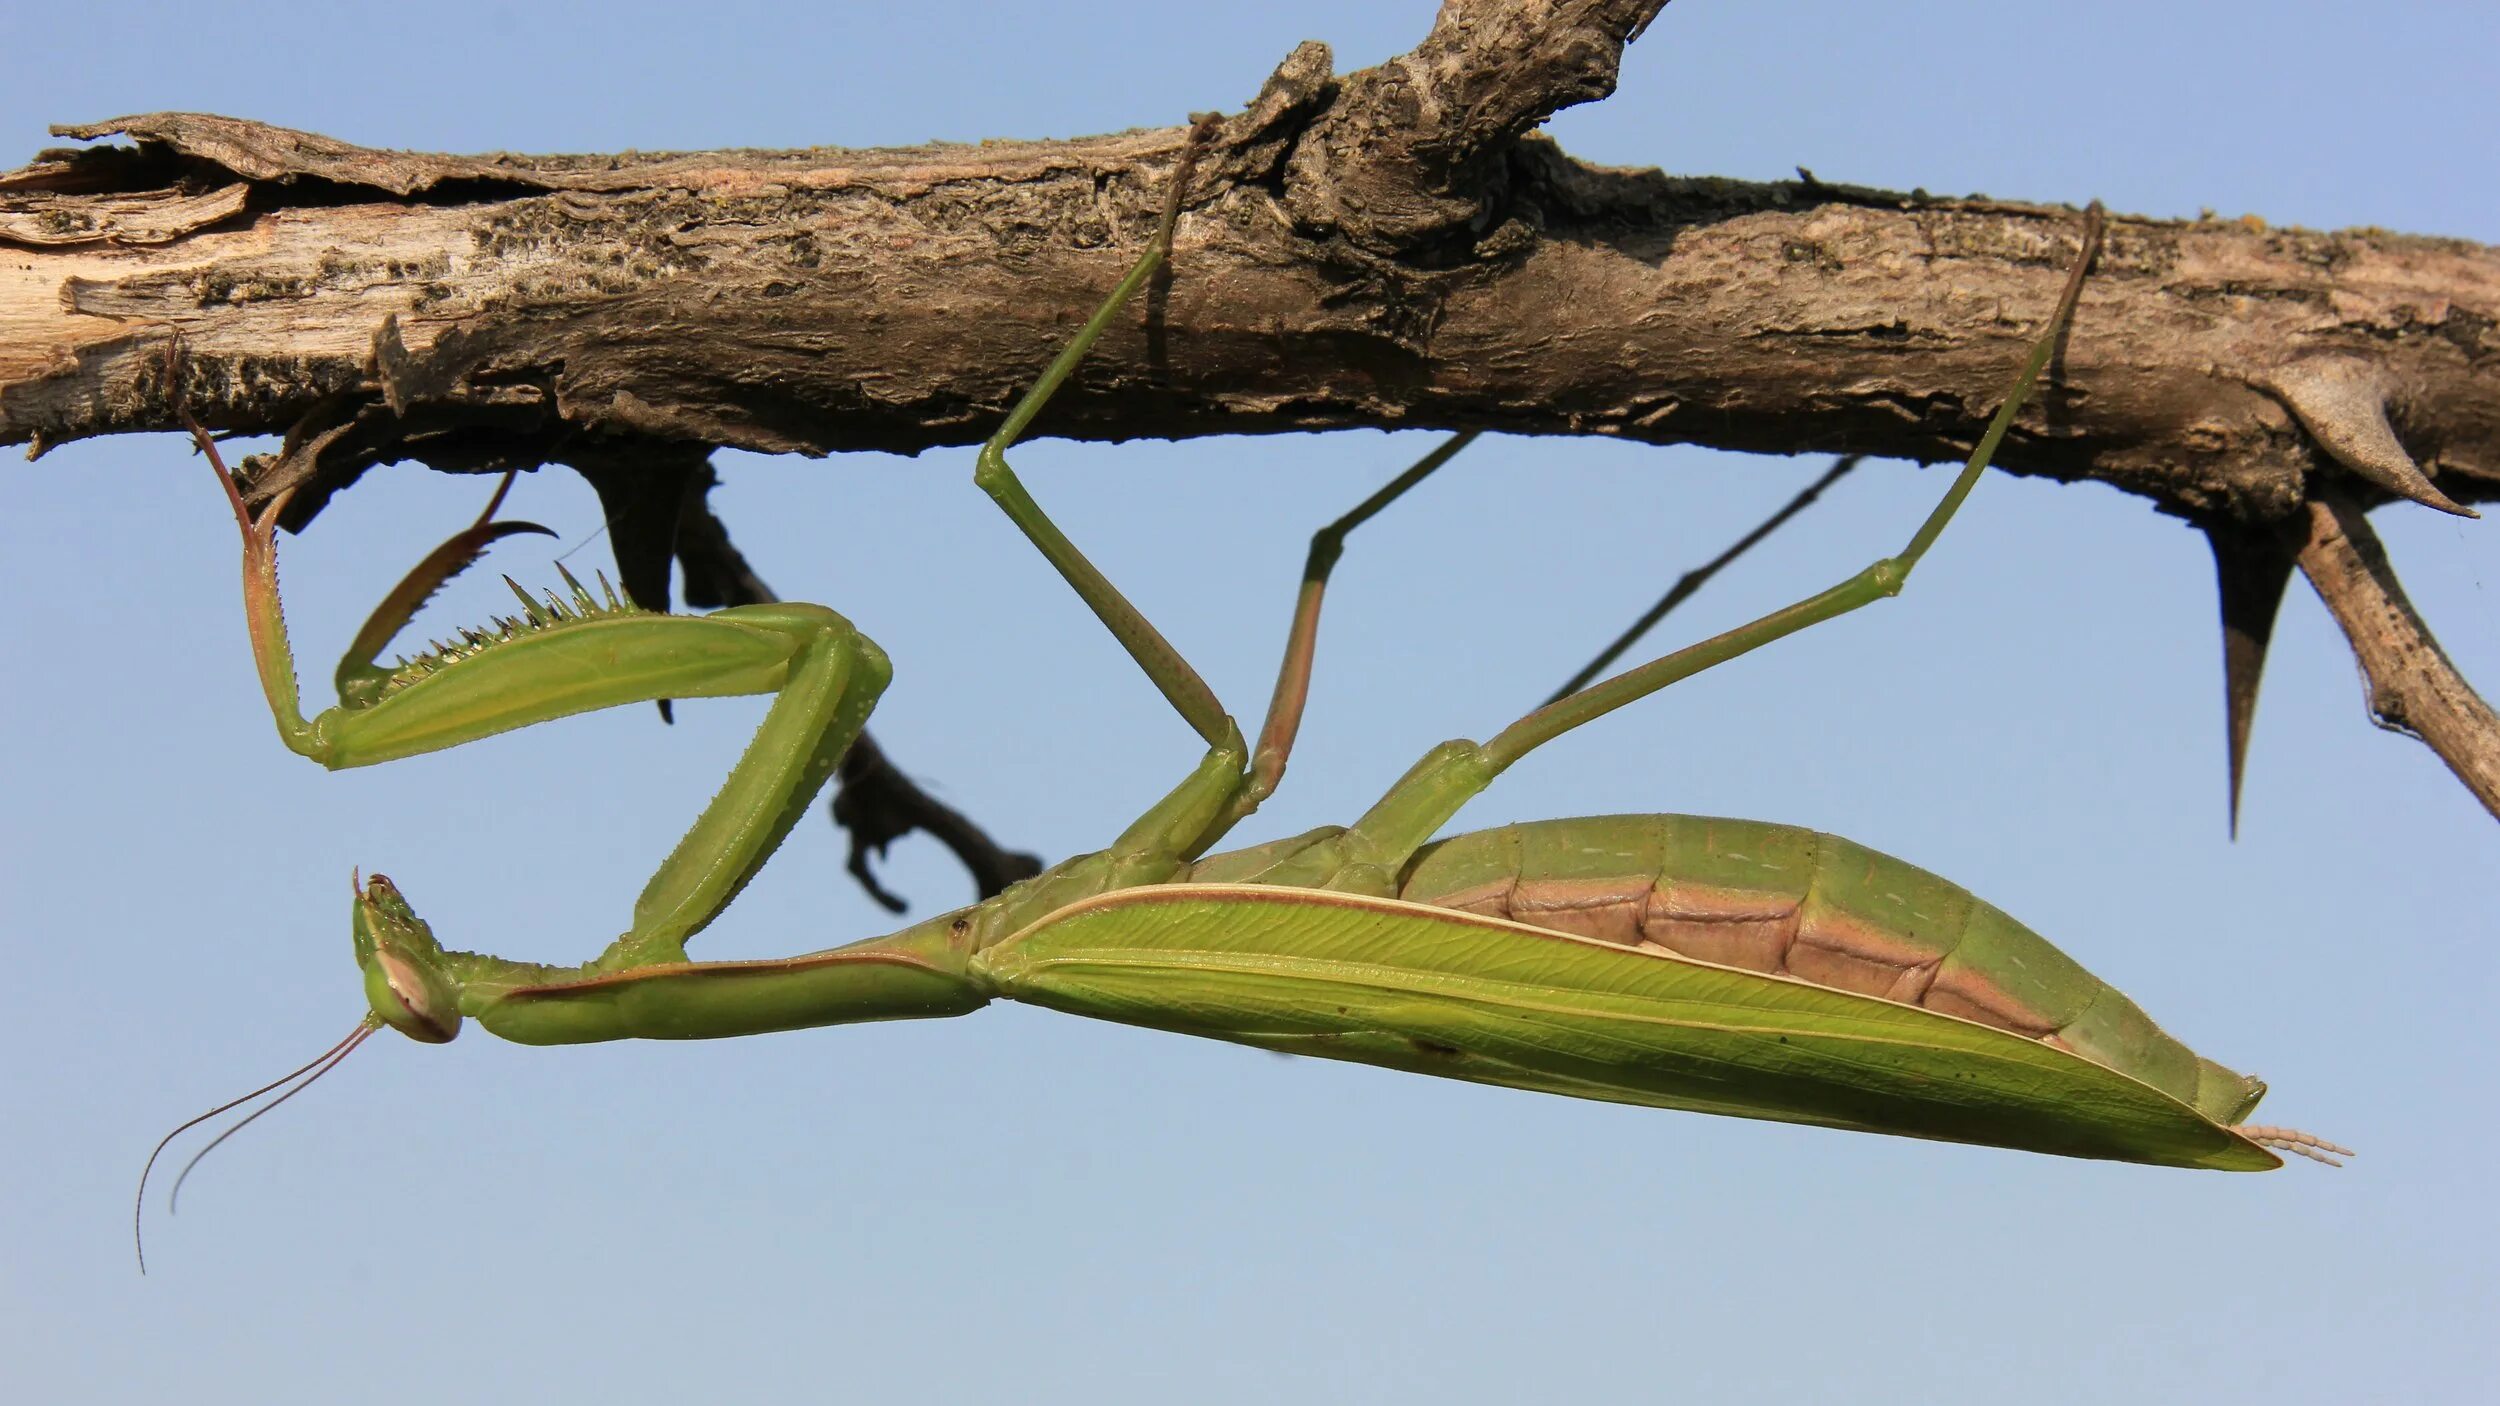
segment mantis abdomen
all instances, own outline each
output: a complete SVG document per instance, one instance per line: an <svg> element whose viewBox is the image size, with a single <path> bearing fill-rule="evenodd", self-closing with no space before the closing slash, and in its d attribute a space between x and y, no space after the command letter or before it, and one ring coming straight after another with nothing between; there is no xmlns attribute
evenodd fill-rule
<svg viewBox="0 0 2500 1406"><path fill-rule="evenodd" d="M1419 852L1397 895L1405 900L1489 916L1624 947L1662 952L1901 1003L1990 1025L2072 1052L2143 1081L2227 1125L2241 1120L2264 1092L2263 1083L2202 1058L2158 1027L2135 1003L2009 915L1937 875L1839 837L1787 825L1660 813L1521 824L1454 837Z"/></svg>

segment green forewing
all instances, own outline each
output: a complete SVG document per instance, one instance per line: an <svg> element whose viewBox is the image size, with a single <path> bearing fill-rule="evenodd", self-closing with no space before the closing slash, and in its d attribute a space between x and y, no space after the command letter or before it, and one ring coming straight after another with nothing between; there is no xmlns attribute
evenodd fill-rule
<svg viewBox="0 0 2500 1406"><path fill-rule="evenodd" d="M1622 1102L1990 1145L2063 1155L2231 1170L2272 1169L2280 1159L2145 1083L2032 1039L1945 1014L1655 952L1628 950L1514 923L1391 900L1278 888L1175 885L1119 891L1063 908L979 955L973 965L1009 998L1096 1018L1447 1077Z"/></svg>
<svg viewBox="0 0 2500 1406"><path fill-rule="evenodd" d="M1525 823L1438 841L1417 855L1396 897L1626 947L1636 947L1914 1006L2052 1043L2188 1102L2206 1117L2227 1124L2242 1121L2264 1091L2262 1083L2201 1058L2156 1025L2137 1005L2034 932L1945 878L1837 836L1761 822L1661 813Z"/></svg>

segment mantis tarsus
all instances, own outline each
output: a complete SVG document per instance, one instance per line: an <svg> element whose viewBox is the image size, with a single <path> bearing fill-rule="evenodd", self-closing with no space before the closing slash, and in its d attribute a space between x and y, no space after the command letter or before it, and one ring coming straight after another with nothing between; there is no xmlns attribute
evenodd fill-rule
<svg viewBox="0 0 2500 1406"><path fill-rule="evenodd" d="M341 707L302 718L275 579L274 508L253 516L218 463L244 536L247 615L262 683L288 746L333 768L392 760L583 711L657 699L771 692L768 715L727 782L641 892L630 928L587 964L560 968L443 949L390 880L375 874L356 891L352 931L374 1027L447 1042L468 1018L517 1043L720 1038L850 1022L962 1015L1000 998L1272 1049L1582 1097L2162 1165L2254 1171L2343 1149L2291 1130L2244 1125L2264 1086L2194 1054L2060 951L1954 884L1846 841L1790 827L1685 816L1629 816L1524 824L1434 841L1461 805L1536 746L1680 679L1898 591L1987 466L2070 319L2100 233L2096 205L2061 299L1966 467L1904 549L1793 605L1560 698L1480 743L1435 746L1356 823L1208 856L1279 782L1299 726L1325 585L1347 534L1440 466L1472 436L1459 435L1314 537L1267 721L1254 747L1188 663L1052 524L1009 466L1005 455L1169 253L1188 156L1151 244L980 450L974 478L1054 566L1207 745L1196 768L1104 850L1065 862L991 900L846 947L770 961L691 962L684 948L773 852L859 730L889 674L880 650L832 610L795 603L672 617L593 597L567 574L570 598L521 596L524 613L390 670L375 659L424 598L513 525L481 520L426 559L377 610L339 670Z"/></svg>

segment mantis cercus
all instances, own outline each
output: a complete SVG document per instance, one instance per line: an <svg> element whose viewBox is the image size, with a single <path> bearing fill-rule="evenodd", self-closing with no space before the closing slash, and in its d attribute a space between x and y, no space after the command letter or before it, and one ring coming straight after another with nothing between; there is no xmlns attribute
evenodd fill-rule
<svg viewBox="0 0 2500 1406"><path fill-rule="evenodd" d="M786 603L675 617L592 596L566 573L571 598L521 596L524 613L386 670L377 655L436 586L517 525L482 519L420 564L376 611L339 667L340 707L303 718L277 589L274 506L255 517L197 425L243 530L247 617L261 681L288 747L335 769L393 760L584 711L667 698L773 693L765 720L726 783L640 893L629 929L587 964L561 968L442 948L390 879L374 874L354 894L353 941L371 1013L320 1069L383 1024L426 1043L452 1040L467 1018L516 1043L721 1038L860 1021L965 1015L996 998L1277 1050L1582 1097L2088 1157L2228 1170L2273 1169L2281 1149L2321 1158L2344 1150L2293 1130L2243 1124L2265 1086L2196 1055L2054 946L1955 885L1847 841L1787 826L1686 816L1623 816L1532 823L1432 840L1463 803L1540 744L1678 680L1897 592L1986 468L2069 322L2100 235L2097 204L2057 306L1964 469L1903 550L1800 602L1567 695L1480 743L1435 746L1357 822L1212 856L1206 853L1271 793L1286 767L1312 672L1322 593L1348 533L1438 468L1472 436L1458 435L1314 537L1270 708L1255 748L1192 667L1042 513L1004 457L1168 253L1190 162L1185 154L1153 241L980 450L974 478L1072 586L1207 746L1196 768L1104 850L1069 860L991 900L848 946L771 961L693 962L685 949L776 849L862 726L890 672L878 647L825 607Z"/></svg>

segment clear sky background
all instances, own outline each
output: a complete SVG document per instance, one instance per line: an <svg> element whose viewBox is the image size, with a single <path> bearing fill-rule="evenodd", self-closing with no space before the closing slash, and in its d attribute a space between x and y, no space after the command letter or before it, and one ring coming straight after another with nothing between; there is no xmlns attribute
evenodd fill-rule
<svg viewBox="0 0 2500 1406"><path fill-rule="evenodd" d="M634 892L734 759L759 703L626 709L399 765L333 776L281 751L254 686L237 602L233 526L186 446L161 436L72 445L13 475L0 523L0 913L12 1000L0 1030L0 1395L16 1401L920 1399L990 1401L2029 1400L2451 1399L2494 1375L2494 826L2424 750L2368 726L2347 649L2303 584L2287 604L2254 740L2242 839L2226 841L2218 651L2207 550L2191 530L2116 492L1989 478L1902 599L1734 664L1544 750L1469 809L1461 824L1649 809L1744 815L1828 828L1961 881L2051 936L2200 1049L2273 1082L2266 1114L2360 1147L2354 1166L2239 1177L2088 1163L1578 1102L1301 1060L1002 1006L970 1018L715 1043L528 1050L477 1034L438 1050L387 1037L203 1166L176 1221L151 1208L153 1277L132 1272L128 1193L159 1132L317 1052L362 1009L346 936L350 868L387 868L453 944L575 961L621 930ZM1617 97L1552 124L1582 158L1767 180L1807 165L1830 180L2500 240L2490 88L2500 16L2457 4L1756 5L1680 0L1631 52ZM1409 48L1431 4L964 4L13 6L1 22L0 163L45 147L44 124L179 107L261 118L375 146L468 152L860 145L1097 133L1242 104L1297 40L1326 39L1346 71ZM1341 571L1297 767L1245 842L1352 817L1432 741L1490 732L1535 702L1682 569L1718 550L1823 466L1607 443L1489 440L1356 539ZM893 653L898 676L874 725L893 755L1010 842L1060 856L1100 845L1197 758L1198 744L968 482L970 450L815 462L724 456L726 520L779 592L841 608ZM1245 714L1263 703L1305 537L1431 442L1355 434L1165 445L1033 445L1019 461L1043 501ZM477 509L482 485L405 467L372 475L285 554L298 647L315 679L396 573ZM1892 464L1871 466L1671 621L1661 647L1779 606L1898 546L1945 482ZM2402 506L2377 515L2413 594L2471 677L2500 688L2500 530ZM840 872L841 837L811 820L711 933L706 955L783 955L891 927ZM590 491L556 471L523 482L513 508L582 544L599 525ZM918 840L889 869L924 914L962 900L961 872ZM427 617L439 629L500 608L485 572ZM554 579L538 539L495 558L524 582Z"/></svg>

